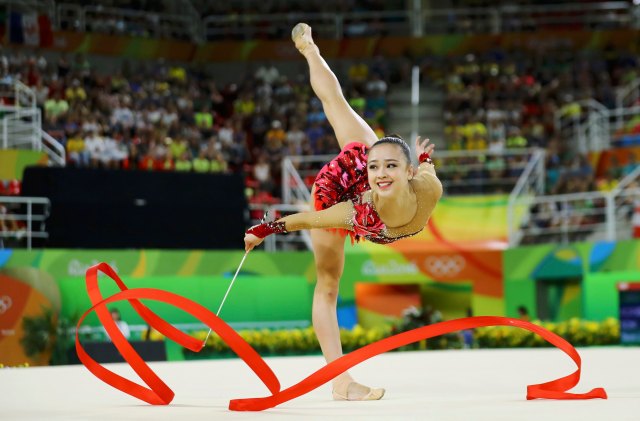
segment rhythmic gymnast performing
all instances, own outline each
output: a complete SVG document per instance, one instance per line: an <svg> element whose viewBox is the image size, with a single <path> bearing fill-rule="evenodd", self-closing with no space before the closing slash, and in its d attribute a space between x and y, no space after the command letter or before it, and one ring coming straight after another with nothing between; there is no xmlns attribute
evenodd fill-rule
<svg viewBox="0 0 640 421"><path fill-rule="evenodd" d="M399 136L387 136L379 139L371 128L347 103L338 80L321 55L307 24L300 23L292 29L292 38L296 47L305 58L309 67L312 89L322 103L324 111L340 145L341 152L319 171L312 189L312 205L315 211L295 214L250 228L245 235L245 251L250 251L268 235L310 229L316 268L317 280L313 299L312 322L325 359L329 363L343 356L342 351L336 309L339 284L345 262L344 247L345 236L350 234L352 242L364 239L377 243L389 243L419 233L425 226L442 194L442 186L437 176L430 156L435 147L427 140L416 139L415 148L419 163L416 169L412 166L410 148ZM333 380L333 398L337 400L379 400L384 395L385 389L368 387L355 382L349 373L345 372Z"/></svg>
<svg viewBox="0 0 640 421"><path fill-rule="evenodd" d="M174 393L145 362L126 339L110 315L107 304L127 300L147 324L171 340L197 353L207 344L181 331L160 317L142 303L141 299L163 302L190 314L214 331L266 386L270 394L262 397L234 399L229 402L229 409L236 411L259 411L271 408L301 396L330 381L333 385L333 397L337 400L380 400L385 393L385 389L367 387L354 381L348 370L372 357L416 342L452 332L486 326L511 326L531 331L562 351L574 361L577 370L561 378L527 386L527 399L607 399L606 391L599 387L585 393L567 392L580 381L581 359L574 347L563 338L530 322L498 316L479 316L441 322L391 336L343 355L341 346L336 310L339 281L343 271L345 236L350 235L353 241L364 239L379 243L389 243L418 233L424 228L442 194L442 187L429 156L435 148L426 140L416 139L417 169L411 166L409 146L396 135L378 139L372 130L347 104L337 79L322 57L311 36L311 27L300 23L293 29L292 36L296 46L308 62L313 90L320 99L341 147L341 152L318 173L312 191L313 211L296 214L252 227L245 234L245 254L236 272L236 276L249 252L269 235L310 228L317 274L312 313L312 321L327 364L284 390L277 376L263 358L236 332L216 314L198 303L168 291L150 288L129 289L109 264L100 263L88 268L86 275L86 287L92 306L78 319L75 342L78 358L91 373L114 388L153 405L167 405L174 399ZM101 365L84 350L78 334L84 318L94 310L118 351L146 386L133 382ZM120 291L105 298L98 285L99 271L114 281Z"/></svg>

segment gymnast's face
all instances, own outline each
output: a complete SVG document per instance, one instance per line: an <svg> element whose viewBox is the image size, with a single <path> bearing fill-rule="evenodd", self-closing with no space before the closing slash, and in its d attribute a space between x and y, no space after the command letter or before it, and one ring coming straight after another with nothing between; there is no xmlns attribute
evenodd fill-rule
<svg viewBox="0 0 640 421"><path fill-rule="evenodd" d="M368 156L368 161L367 165L368 173L368 181L372 191L380 196L384 196L391 197L401 192L408 187L408 181L413 177L413 171L400 146L389 144L381 144L370 149Z"/></svg>

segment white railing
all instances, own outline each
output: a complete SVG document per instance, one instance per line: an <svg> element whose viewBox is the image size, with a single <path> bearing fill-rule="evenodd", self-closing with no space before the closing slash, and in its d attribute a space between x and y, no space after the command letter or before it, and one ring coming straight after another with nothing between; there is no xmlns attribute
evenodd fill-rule
<svg viewBox="0 0 640 421"><path fill-rule="evenodd" d="M54 138L42 130L41 112L37 105L34 91L19 81L15 80L10 83L0 83L0 97L5 99L10 105L0 105L0 111L3 115L0 125L0 148L4 149L13 148L27 148L32 150L43 151L48 155L49 165L66 166L66 152L63 146Z"/></svg>
<svg viewBox="0 0 640 421"><path fill-rule="evenodd" d="M587 192L583 193L532 197L527 200L528 210L528 217L525 224L520 227L519 237L517 242L510 238L510 247L518 244L543 243L565 243L584 240L589 235L596 231L607 231L607 239L612 239L608 229L612 223L607 216L607 194L599 192Z"/></svg>
<svg viewBox="0 0 640 421"><path fill-rule="evenodd" d="M7 208L7 214L0 214L1 225L0 236L1 243L4 247L4 240L13 240L19 247L22 242L27 249L32 249L33 238L42 239L48 239L48 234L44 223L49 215L51 205L49 199L37 197L22 197L0 196L0 204Z"/></svg>
<svg viewBox="0 0 640 421"><path fill-rule="evenodd" d="M532 148L523 149L506 149L502 151L449 151L436 151L434 158L437 173L446 194L469 194L508 193L512 191L522 179L523 176L532 176L526 169L533 165L531 171L535 172L536 188L540 187L541 192L544 188L544 154L541 150Z"/></svg>
<svg viewBox="0 0 640 421"><path fill-rule="evenodd" d="M310 164L311 169L306 172L311 174L315 174L321 166L335 157L334 155L315 155L311 156L288 156L283 159L282 164L282 191L283 203L288 204L301 204L310 203L311 196L309 188L305 183L303 177L300 173L298 166L305 164Z"/></svg>
<svg viewBox="0 0 640 421"><path fill-rule="evenodd" d="M479 151L438 151L435 156L436 168L446 194L500 192L498 191L510 192L508 217L509 238L519 242L518 234L520 225L527 220L530 201L534 196L543 194L545 187L545 152L540 149L521 149L519 150L506 150L501 152ZM333 154L319 156L292 156L283 158L282 175L282 195L284 204L294 206L294 209L307 209L310 202L309 188L304 181L307 175L315 175L321 166L333 158ZM492 159L503 159L505 167L501 176L492 178L489 163ZM460 179L455 178L461 171L467 175ZM309 167L306 169L298 169L301 167Z"/></svg>
<svg viewBox="0 0 640 421"><path fill-rule="evenodd" d="M1 136L0 141L0 149L7 149L11 148L20 149L28 149L40 151L44 151L48 156L50 165L59 166L66 166L66 152L64 148L57 140L41 129L41 120L40 109L34 108L0 107L0 111L7 113L0 121Z"/></svg>
<svg viewBox="0 0 640 421"><path fill-rule="evenodd" d="M634 80L625 86L617 90L616 95L616 104L617 108L626 108L635 106L640 105L640 78Z"/></svg>
<svg viewBox="0 0 640 421"><path fill-rule="evenodd" d="M10 105L2 105L3 109L10 109L35 108L36 106L36 100L34 91L17 79L12 79L14 80L0 82L0 97L4 99L4 104L12 104Z"/></svg>
<svg viewBox="0 0 640 421"><path fill-rule="evenodd" d="M545 189L545 152L540 149L535 149L525 168L514 187L509 196L507 212L507 229L509 244L512 245L516 244L520 241L522 234L520 227L524 221L528 221L529 217L529 209L530 200L537 195L543 194Z"/></svg>
<svg viewBox="0 0 640 421"><path fill-rule="evenodd" d="M640 189L638 182L640 175L640 165L635 170L619 182L618 186L610 192L592 192L519 198L509 201L508 215L514 215L520 210L522 217L518 219L510 216L509 235L509 243L512 247L521 244L556 242L565 243L584 240L590 237L599 240L613 241L631 238L631 220L636 203L640 203Z"/></svg>
<svg viewBox="0 0 640 421"><path fill-rule="evenodd" d="M622 108L618 108L610 111L607 117L610 123L611 128L612 126L611 134L614 134L622 129L633 119L637 118L640 114L640 105L637 105L633 107ZM614 137L610 141L612 145L617 146L625 146L619 139ZM630 136L638 137L640 135L636 134ZM623 137L626 135L622 135Z"/></svg>
<svg viewBox="0 0 640 421"><path fill-rule="evenodd" d="M46 132L44 130L40 130L41 141L40 142L40 148L46 152L48 156L49 160L49 165L56 166L66 166L66 152L64 147L54 138Z"/></svg>
<svg viewBox="0 0 640 421"><path fill-rule="evenodd" d="M564 138L573 140L573 148L581 153L585 153L589 151L599 151L609 148L611 129L609 122L611 113L609 109L599 102L592 99L577 101L581 113L575 114L573 113L567 114L566 110L559 109L554 116L556 131L561 134Z"/></svg>
<svg viewBox="0 0 640 421"><path fill-rule="evenodd" d="M2 126L2 135L1 144L3 149L12 148L27 148L35 150L40 150L39 134L41 125L40 118L40 111L36 108L3 107L2 111L6 113L1 122Z"/></svg>

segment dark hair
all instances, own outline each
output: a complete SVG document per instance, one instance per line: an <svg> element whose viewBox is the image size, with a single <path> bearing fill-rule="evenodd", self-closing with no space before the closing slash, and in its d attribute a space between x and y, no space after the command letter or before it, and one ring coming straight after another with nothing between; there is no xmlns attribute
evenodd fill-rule
<svg viewBox="0 0 640 421"><path fill-rule="evenodd" d="M384 144L391 144L400 147L405 157L408 164L411 164L411 154L409 146L400 136L394 134L390 134L380 139L373 144L370 148L370 150L379 145Z"/></svg>

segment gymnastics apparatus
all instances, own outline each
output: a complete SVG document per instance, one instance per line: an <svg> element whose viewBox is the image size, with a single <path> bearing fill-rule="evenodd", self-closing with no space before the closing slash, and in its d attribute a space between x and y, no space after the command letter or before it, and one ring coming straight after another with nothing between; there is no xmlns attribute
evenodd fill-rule
<svg viewBox="0 0 640 421"><path fill-rule="evenodd" d="M76 351L80 360L90 372L107 384L127 394L153 405L167 405L173 400L174 392L147 364L133 348L117 327L106 305L119 301L127 300L141 317L152 327L169 339L194 352L200 351L205 344L172 326L139 301L145 299L162 302L180 309L193 316L218 334L229 346L251 369L271 392L271 396L230 400L229 409L236 411L259 411L271 408L305 394L330 381L338 375L368 359L380 354L412 343L455 331L497 325L518 327L535 333L562 351L573 360L577 367L576 371L566 376L540 384L534 384L527 387L526 399L552 399L567 400L607 398L604 388L595 388L585 393L572 393L567 391L579 383L581 371L581 358L575 348L561 337L537 325L516 319L493 316L479 316L447 321L415 329L386 338L345 355L330 363L288 388L281 390L279 379L259 354L226 323L212 312L196 302L167 291L149 288L129 289L110 266L104 262L87 269L86 280L87 289L92 305L78 320L75 342ZM96 362L83 348L77 332L86 316L94 310L110 338L125 360L148 387L143 386L115 373ZM107 298L103 297L98 285L98 272L102 272L116 283L121 291Z"/></svg>

